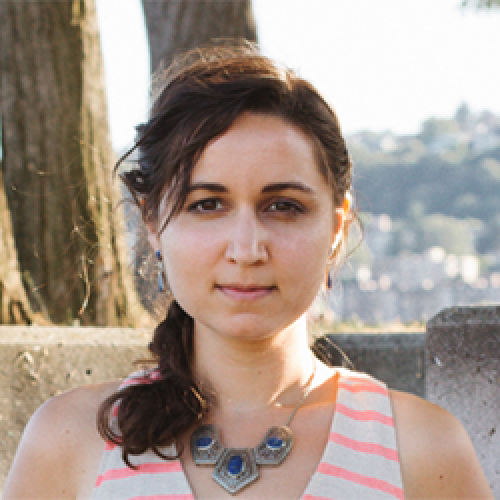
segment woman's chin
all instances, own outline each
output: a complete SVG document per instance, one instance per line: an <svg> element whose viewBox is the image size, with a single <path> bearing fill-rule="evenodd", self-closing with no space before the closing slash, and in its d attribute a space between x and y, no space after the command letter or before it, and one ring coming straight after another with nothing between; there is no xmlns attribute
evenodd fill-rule
<svg viewBox="0 0 500 500"><path fill-rule="evenodd" d="M245 314L233 315L224 319L218 317L216 322L210 323L198 324L196 328L197 333L203 336L207 328L211 333L229 342L240 341L245 343L250 342L268 341L288 329L288 327L297 321L289 318L278 318L276 315L272 317L264 317L259 314L243 313Z"/></svg>
<svg viewBox="0 0 500 500"><path fill-rule="evenodd" d="M234 328L229 329L225 328L224 330L219 332L224 338L230 341L255 342L262 341L272 338L278 330L270 329L256 328L255 323L252 325L235 325Z"/></svg>

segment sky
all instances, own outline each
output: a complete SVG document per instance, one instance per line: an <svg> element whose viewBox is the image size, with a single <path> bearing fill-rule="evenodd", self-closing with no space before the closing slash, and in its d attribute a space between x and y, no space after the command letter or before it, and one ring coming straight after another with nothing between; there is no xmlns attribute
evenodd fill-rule
<svg viewBox="0 0 500 500"><path fill-rule="evenodd" d="M484 10L460 7L460 0L252 0L261 52L297 71L300 75L314 84L336 110L344 133L350 134L367 129L380 132L388 129L398 134L417 134L423 120L432 117L451 118L460 104L465 101L474 112L489 110L500 114L500 9ZM97 5L106 75L111 133L114 149L120 151L134 140L134 126L147 118L149 83L149 60L145 28L139 0L97 0Z"/></svg>

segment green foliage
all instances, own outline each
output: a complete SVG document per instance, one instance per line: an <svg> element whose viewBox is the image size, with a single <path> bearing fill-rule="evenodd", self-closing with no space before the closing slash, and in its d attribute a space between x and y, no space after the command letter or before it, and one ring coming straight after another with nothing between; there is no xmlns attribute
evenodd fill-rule
<svg viewBox="0 0 500 500"><path fill-rule="evenodd" d="M452 217L439 214L434 214L424 218L421 223L419 228L421 236L418 243L420 253L432 246L439 246L444 248L450 253L460 255L471 254L475 253L474 242L470 225L468 221L459 219Z"/></svg>
<svg viewBox="0 0 500 500"><path fill-rule="evenodd" d="M472 4L476 6L476 8L480 9L485 8L496 8L500 7L500 0L476 0L472 2L469 0L462 0L462 4L461 2L462 7L466 7Z"/></svg>
<svg viewBox="0 0 500 500"><path fill-rule="evenodd" d="M393 238L390 250L390 255L398 255L406 253L421 253L433 246L443 247L448 254L464 255L477 253L474 245L475 239L473 235L483 227L482 222L474 219L460 219L440 214L433 214L417 218L401 219L395 222L393 232Z"/></svg>
<svg viewBox="0 0 500 500"><path fill-rule="evenodd" d="M468 123L472 116L469 106L464 102L459 107L456 112L454 117L455 121L461 125L462 127L468 124Z"/></svg>
<svg viewBox="0 0 500 500"><path fill-rule="evenodd" d="M482 254L498 252L500 247L500 147L480 152L473 145L477 128L488 128L488 134L498 137L500 130L500 118L490 113L472 114L466 104L462 104L451 120L431 118L425 121L418 137L395 137L396 148L390 152L381 150L382 139L387 133L377 135L364 132L356 136L354 152L354 189L360 210L376 214L388 214L393 221L393 238L390 253L395 256L405 252L420 252L431 246L440 245L449 253L461 254L478 252Z"/></svg>
<svg viewBox="0 0 500 500"><path fill-rule="evenodd" d="M500 182L500 161L494 158L487 157L482 159L480 163L480 167L485 171L485 176L489 179Z"/></svg>
<svg viewBox="0 0 500 500"><path fill-rule="evenodd" d="M489 222L489 226L488 231L484 232L478 239L477 245L477 249L480 254L493 253L500 253L500 212L492 216Z"/></svg>
<svg viewBox="0 0 500 500"><path fill-rule="evenodd" d="M373 254L367 245L363 241L356 250L349 257L345 265L342 266L342 281L354 281L356 278L356 273L359 268L363 266L371 267L373 262L374 258Z"/></svg>
<svg viewBox="0 0 500 500"><path fill-rule="evenodd" d="M444 135L457 133L459 129L459 124L453 120L439 119L432 117L423 122L421 130L419 137L425 144L427 144L439 137Z"/></svg>

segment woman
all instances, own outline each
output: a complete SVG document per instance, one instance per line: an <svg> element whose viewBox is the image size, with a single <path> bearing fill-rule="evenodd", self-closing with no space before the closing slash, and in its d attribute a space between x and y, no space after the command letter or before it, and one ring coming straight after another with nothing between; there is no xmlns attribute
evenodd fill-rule
<svg viewBox="0 0 500 500"><path fill-rule="evenodd" d="M167 277L172 299L166 318L157 328L149 348L159 364L154 369L134 375L126 381L80 388L55 397L40 408L28 424L6 486L4 499L27 498L228 498L235 494L242 498L493 498L469 440L458 421L444 410L414 396L392 390L368 376L325 366L308 350L305 314L344 246L352 213L350 202L351 165L336 116L312 86L288 70L280 69L249 46L195 51L166 71L164 87L154 105L149 122L138 127L139 168L122 176L141 209L152 249L158 256L160 282Z"/></svg>

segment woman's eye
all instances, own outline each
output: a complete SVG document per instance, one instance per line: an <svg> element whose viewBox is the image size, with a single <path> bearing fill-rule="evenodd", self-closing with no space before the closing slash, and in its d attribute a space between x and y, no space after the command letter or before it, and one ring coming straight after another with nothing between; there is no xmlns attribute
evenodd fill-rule
<svg viewBox="0 0 500 500"><path fill-rule="evenodd" d="M282 200L278 200L270 204L267 211L276 212L287 213L291 214L295 214L304 212L302 206L296 203L290 201Z"/></svg>
<svg viewBox="0 0 500 500"><path fill-rule="evenodd" d="M207 213L216 211L221 210L223 206L220 200L216 199L204 199L206 200L201 200L193 203L189 206L188 210L190 211L202 213Z"/></svg>

